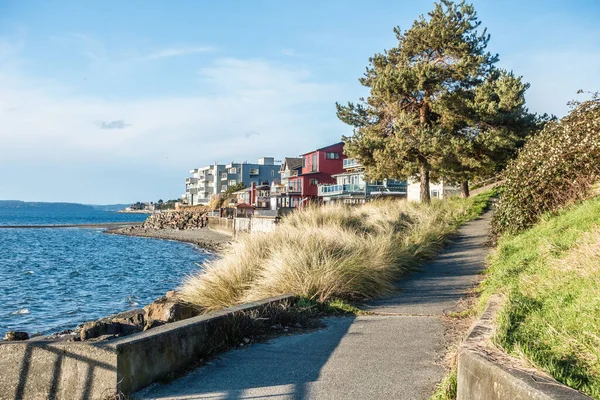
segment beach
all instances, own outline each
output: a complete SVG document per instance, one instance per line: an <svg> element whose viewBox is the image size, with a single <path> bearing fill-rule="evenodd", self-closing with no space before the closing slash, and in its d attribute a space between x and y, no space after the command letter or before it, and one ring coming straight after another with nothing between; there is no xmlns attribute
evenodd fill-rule
<svg viewBox="0 0 600 400"><path fill-rule="evenodd" d="M141 226L131 226L109 229L105 231L106 233L130 236L146 237L178 241L182 242L191 243L208 250L217 252L221 250L233 240L232 236L205 228L187 229L182 230L165 228L166 229L159 229L145 228Z"/></svg>

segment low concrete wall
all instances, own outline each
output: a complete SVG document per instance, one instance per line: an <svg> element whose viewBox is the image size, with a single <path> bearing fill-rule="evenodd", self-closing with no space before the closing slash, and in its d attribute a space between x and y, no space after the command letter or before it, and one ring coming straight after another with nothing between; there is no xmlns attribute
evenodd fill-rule
<svg viewBox="0 0 600 400"><path fill-rule="evenodd" d="M208 216L209 224L209 228L215 231L220 232L231 235L233 235L234 231L234 224L233 219Z"/></svg>
<svg viewBox="0 0 600 400"><path fill-rule="evenodd" d="M261 232L270 232L274 230L277 224L277 220L275 217L254 215L250 218L240 218L242 217L231 218L209 217L209 225L210 229L227 234L236 235L240 233Z"/></svg>
<svg viewBox="0 0 600 400"><path fill-rule="evenodd" d="M569 400L590 399L589 397L556 381L549 377L538 373L504 365L501 360L493 355L485 345L490 340L493 330L494 315L499 306L496 301L491 301L483 315L469 333L459 351L457 383L457 400L467 400L522 399Z"/></svg>
<svg viewBox="0 0 600 400"><path fill-rule="evenodd" d="M251 334L261 324L272 323L293 300L293 296L285 295L251 303L161 326L147 331L122 338L104 342L61 342L46 340L32 340L20 342L0 342L0 399L101 399L119 392L130 394L176 371L181 370L201 359L219 352L237 343L245 336ZM265 322L262 318L267 318L270 322Z"/></svg>

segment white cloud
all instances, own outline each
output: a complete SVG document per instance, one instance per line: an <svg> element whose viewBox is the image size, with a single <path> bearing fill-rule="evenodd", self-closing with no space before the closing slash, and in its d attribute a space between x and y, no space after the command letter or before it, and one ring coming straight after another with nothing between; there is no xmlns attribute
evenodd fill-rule
<svg viewBox="0 0 600 400"><path fill-rule="evenodd" d="M128 187L131 193L111 194L111 183L95 181L67 182L67 177L53 176L52 190L44 192L46 200L56 199L54 191L64 190L61 199L100 203L135 198L152 200L153 193L162 197L172 195L159 191L159 187L182 186L188 170L217 161L253 160L261 156L283 157L296 155L339 139L344 130L335 117L334 101L347 98L338 86L313 81L309 71L267 61L229 58L216 60L198 71L198 81L189 84L198 88L194 95L110 100L102 97L77 95L70 86L0 71L0 168L8 167L18 176L21 165L24 171L34 163L50 171L53 166L70 166L79 170L98 169L99 165L122 166L121 187ZM23 187L12 188L5 186L0 197L29 198ZM104 185L104 198L77 197L97 192L97 185ZM163 173L152 188L146 183L158 176L157 169ZM31 182L32 176L23 176L20 182ZM107 126L127 129L100 129ZM67 194L69 189L73 191L71 198ZM47 183L41 182L38 191Z"/></svg>
<svg viewBox="0 0 600 400"><path fill-rule="evenodd" d="M216 51L216 48L212 46L193 46L191 47L172 47L161 49L145 56L144 58L150 60L179 56L183 56L192 54L212 52Z"/></svg>

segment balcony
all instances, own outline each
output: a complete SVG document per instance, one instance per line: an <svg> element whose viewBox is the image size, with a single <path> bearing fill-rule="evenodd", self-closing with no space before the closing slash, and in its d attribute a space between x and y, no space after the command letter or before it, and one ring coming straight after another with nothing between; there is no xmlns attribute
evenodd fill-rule
<svg viewBox="0 0 600 400"><path fill-rule="evenodd" d="M186 179L186 184L196 184L198 181L198 179L193 177L189 177L187 178Z"/></svg>
<svg viewBox="0 0 600 400"><path fill-rule="evenodd" d="M343 160L343 168L354 168L362 166L356 159L350 158L348 158Z"/></svg>
<svg viewBox="0 0 600 400"><path fill-rule="evenodd" d="M250 175L253 176L259 175L259 169L257 168L251 168L249 172Z"/></svg>
<svg viewBox="0 0 600 400"><path fill-rule="evenodd" d="M198 189L196 188L191 188L187 190L186 191L186 192L192 195L194 195L198 194Z"/></svg>
<svg viewBox="0 0 600 400"><path fill-rule="evenodd" d="M346 194L360 193L364 193L365 189L365 185L353 184L336 184L332 185L320 185L318 188L318 196L330 196Z"/></svg>

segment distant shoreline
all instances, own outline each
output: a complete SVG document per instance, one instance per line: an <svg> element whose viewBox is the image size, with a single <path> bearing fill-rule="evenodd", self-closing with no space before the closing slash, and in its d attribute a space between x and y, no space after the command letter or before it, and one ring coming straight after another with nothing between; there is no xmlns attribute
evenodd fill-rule
<svg viewBox="0 0 600 400"><path fill-rule="evenodd" d="M0 229L37 229L60 228L97 228L112 229L128 227L133 227L141 225L144 222L113 222L109 223L80 224L58 224L36 225L0 225Z"/></svg>

